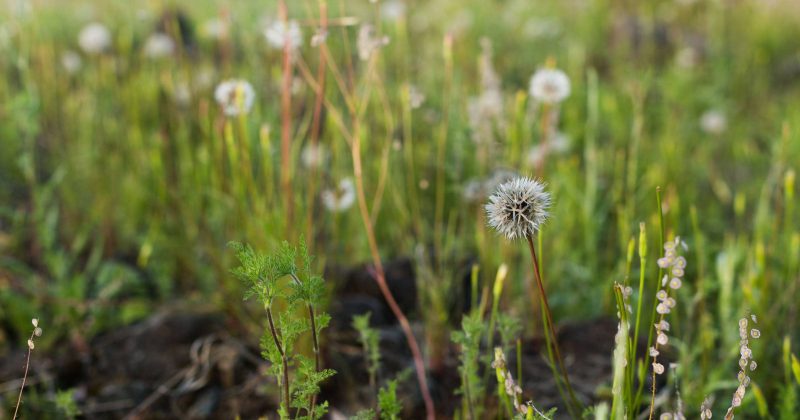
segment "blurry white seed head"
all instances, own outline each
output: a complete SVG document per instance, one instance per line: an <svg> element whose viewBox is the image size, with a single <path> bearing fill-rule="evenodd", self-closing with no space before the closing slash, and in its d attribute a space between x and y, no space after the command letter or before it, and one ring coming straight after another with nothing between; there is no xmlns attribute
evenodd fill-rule
<svg viewBox="0 0 800 420"><path fill-rule="evenodd" d="M214 96L226 116L232 117L248 113L252 107L255 99L255 91L250 83L241 79L229 79L219 84L215 90Z"/></svg>
<svg viewBox="0 0 800 420"><path fill-rule="evenodd" d="M302 43L302 31L297 21L291 20L287 22L280 20L274 20L268 23L263 33L268 44L275 49L283 49L288 44L290 50L293 51L299 48Z"/></svg>
<svg viewBox="0 0 800 420"><path fill-rule="evenodd" d="M154 59L158 59L170 56L175 52L175 43L173 39L165 33L158 32L149 36L145 42L144 47L144 54L149 58Z"/></svg>
<svg viewBox="0 0 800 420"><path fill-rule="evenodd" d="M111 46L111 34L107 27L100 23L95 22L87 25L80 31L78 38L78 43L82 50L88 54L98 54L103 52Z"/></svg>
<svg viewBox="0 0 800 420"><path fill-rule="evenodd" d="M322 202L326 209L334 213L342 212L350 208L354 204L356 197L355 187L351 178L344 178L339 183L336 188L326 189L321 194Z"/></svg>
<svg viewBox="0 0 800 420"><path fill-rule="evenodd" d="M377 30L372 24L363 24L359 29L357 40L357 47L359 58L364 61L368 61L370 57L381 48L389 43L389 39L388 36L383 36L379 35Z"/></svg>
<svg viewBox="0 0 800 420"><path fill-rule="evenodd" d="M530 81L529 94L538 101L549 104L555 104L561 102L569 96L571 89L569 78L563 71L556 69L544 68L537 71L532 77Z"/></svg>
<svg viewBox="0 0 800 420"><path fill-rule="evenodd" d="M707 110L701 117L700 124L703 131L709 134L716 135L721 135L727 130L727 117L721 110Z"/></svg>
<svg viewBox="0 0 800 420"><path fill-rule="evenodd" d="M550 194L545 191L545 185L540 181L526 177L519 177L500 185L490 197L489 202L485 207L487 212L489 225L511 240L518 238L531 237L539 230L548 218L551 201Z"/></svg>
<svg viewBox="0 0 800 420"><path fill-rule="evenodd" d="M82 60L79 54L71 50L67 50L62 54L61 59L61 64L65 71L69 74L75 74L81 69L82 65Z"/></svg>
<svg viewBox="0 0 800 420"><path fill-rule="evenodd" d="M325 164L328 154L326 148L319 143L308 143L303 149L301 153L301 160L305 168L318 168Z"/></svg>

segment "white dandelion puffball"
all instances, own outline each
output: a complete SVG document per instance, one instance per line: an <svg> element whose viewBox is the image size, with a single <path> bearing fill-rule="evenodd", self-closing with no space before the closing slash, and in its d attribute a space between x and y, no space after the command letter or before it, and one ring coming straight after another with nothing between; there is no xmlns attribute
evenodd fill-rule
<svg viewBox="0 0 800 420"><path fill-rule="evenodd" d="M111 46L111 34L107 27L100 23L95 22L87 25L79 32L78 43L82 50L88 54L100 54Z"/></svg>
<svg viewBox="0 0 800 420"><path fill-rule="evenodd" d="M519 177L500 185L496 191L489 197L489 202L485 207L488 217L489 225L511 240L524 237L531 237L542 227L548 216L548 212L551 202L550 195L545 190L545 185L540 181L525 177Z"/></svg>
<svg viewBox="0 0 800 420"><path fill-rule="evenodd" d="M715 135L719 135L725 132L727 128L727 119L725 114L718 110L709 110L702 115L700 121L700 125L703 131L709 134Z"/></svg>
<svg viewBox="0 0 800 420"><path fill-rule="evenodd" d="M390 0L382 3L381 8L381 16L384 20L391 21L395 21L399 20L405 16L406 10L406 6L404 2L400 0Z"/></svg>
<svg viewBox="0 0 800 420"><path fill-rule="evenodd" d="M363 24L359 29L357 40L357 48L359 57L362 61L366 61L381 48L389 43L389 39L388 36L380 36L375 26L368 24Z"/></svg>
<svg viewBox="0 0 800 420"><path fill-rule="evenodd" d="M293 20L286 22L279 20L274 20L268 24L263 33L269 45L276 49L283 49L288 41L289 49L293 51L300 47L302 43L302 32L298 22Z"/></svg>
<svg viewBox="0 0 800 420"><path fill-rule="evenodd" d="M75 74L81 69L82 65L82 60L79 54L71 50L67 50L62 54L61 59L61 64L65 71L69 74Z"/></svg>
<svg viewBox="0 0 800 420"><path fill-rule="evenodd" d="M303 149L301 153L301 160L305 168L318 168L324 165L328 157L328 153L325 147L317 142L317 144L309 143Z"/></svg>
<svg viewBox="0 0 800 420"><path fill-rule="evenodd" d="M255 91L250 83L241 79L230 79L219 84L216 88L214 94L215 99L222 108L225 115L231 117L248 113L252 108L255 98Z"/></svg>
<svg viewBox="0 0 800 420"><path fill-rule="evenodd" d="M175 52L175 42L171 37L163 33L159 32L160 33L155 33L149 36L145 42L143 51L146 56L152 59L157 59L170 56Z"/></svg>
<svg viewBox="0 0 800 420"><path fill-rule="evenodd" d="M548 104L553 104L561 102L569 96L571 89L569 78L562 70L545 68L537 71L531 78L529 92L532 97L538 101Z"/></svg>
<svg viewBox="0 0 800 420"><path fill-rule="evenodd" d="M336 188L323 191L321 196L323 204L326 208L328 210L334 213L342 212L350 208L354 204L356 196L354 183L349 177L341 180Z"/></svg>
<svg viewBox="0 0 800 420"><path fill-rule="evenodd" d="M228 27L227 22L221 19L217 18L213 18L203 23L201 30L201 34L206 37L215 40L219 40L227 37L228 31Z"/></svg>

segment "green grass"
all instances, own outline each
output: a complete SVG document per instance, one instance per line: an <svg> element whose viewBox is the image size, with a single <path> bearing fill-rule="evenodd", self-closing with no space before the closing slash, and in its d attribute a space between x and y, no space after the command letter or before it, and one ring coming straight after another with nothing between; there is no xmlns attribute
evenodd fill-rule
<svg viewBox="0 0 800 420"><path fill-rule="evenodd" d="M305 235L319 272L327 263L352 264L370 260L370 246L358 204L339 214L324 210L319 193L354 175L350 141L359 136L367 208L381 257L414 256L420 288L428 361L435 364L462 320L446 310L467 294L460 281L468 258L479 262L479 288L488 287L502 262L510 268L499 310L519 316L525 336L540 335L538 307L531 307L526 284L532 274L525 250L487 229L482 199L472 202L463 196L464 186L501 168L544 178L554 199L551 217L539 237L542 269L555 319L562 322L612 315L616 312L614 281L637 286L641 269L645 287L643 336L659 278L655 262L661 249L656 189L661 188L664 240L679 235L689 244L687 272L671 320L670 345L679 356L679 385L687 416L695 416L705 396L715 393L715 418L721 417L736 386L737 319L755 313L763 336L752 347L760 365L738 415L743 418L792 418L791 399L797 397L783 347L785 336L797 355L800 270L800 214L794 175L800 168L800 11L789 2L772 8L755 1L637 2L633 5L601 0L554 2L463 0L407 1L407 19L381 20L380 2L331 0L328 5L332 22L325 49L308 46L319 16L317 1L291 1L289 14L303 23L304 43L292 71L299 87L292 97L289 126L290 160L281 160L282 53L265 44L261 16L277 16L277 2L174 1L195 24L195 45L172 58L149 60L140 49L161 15L160 2L36 1L29 12L0 11L0 260L0 321L19 336L28 334L30 318L39 317L47 328L36 347L48 348L74 334L89 335L145 317L153 308L175 300L211 304L235 314L255 311L240 304L242 288L228 272L234 263L224 244L235 239L267 250ZM526 161L528 150L541 141L540 111L527 95L528 79L550 59L570 76L573 93L560 106L558 129L570 139L567 152L550 155L540 172ZM492 41L492 63L501 83L503 108L491 144L476 144L467 103L481 92L481 38ZM314 85L322 51L326 51L325 111L318 141L329 151L328 161L316 171L301 165L301 150L313 140ZM229 78L247 79L256 89L255 107L245 116L226 120L212 97L215 84ZM355 53L358 26L340 26L339 16L372 23L391 41L367 62ZM93 57L80 52L76 33L92 20L110 27L114 43L107 53ZM646 225L649 253L644 266L626 261L630 239L638 239L640 221ZM230 37L217 41L201 34L203 21L229 15ZM727 115L727 130L717 135L702 131L701 115L712 108ZM83 64L76 74L65 72L60 59L66 50L79 51ZM425 94L423 105L412 108L409 86ZM696 64L685 65L688 47L697 48ZM0 347L20 346L9 337L0 335ZM280 182L282 169L291 175L288 191ZM192 94L185 104L175 98L184 88Z"/></svg>

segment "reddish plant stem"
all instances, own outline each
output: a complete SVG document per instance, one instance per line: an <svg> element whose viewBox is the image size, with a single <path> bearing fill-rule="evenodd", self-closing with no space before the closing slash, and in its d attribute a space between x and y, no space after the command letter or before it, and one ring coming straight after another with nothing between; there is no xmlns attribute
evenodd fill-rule
<svg viewBox="0 0 800 420"><path fill-rule="evenodd" d="M287 229L291 229L293 222L294 203L291 188L290 144L291 128L291 91L292 73L291 42L290 37L286 36L284 41L282 71L281 106L281 185L286 202L287 220ZM288 28L288 9L285 0L280 0L278 4L279 14L281 20Z"/></svg>
<svg viewBox="0 0 800 420"><path fill-rule="evenodd" d="M426 409L426 419L431 420L435 419L435 410L433 400L430 394L427 382L424 363L419 347L408 320L397 303L387 285L370 215L364 191L360 150L360 136L356 123L351 147L357 196L360 213L366 232L374 269L373 276L390 308L398 320L405 335L414 360L416 374Z"/></svg>
<svg viewBox="0 0 800 420"><path fill-rule="evenodd" d="M531 254L533 265L535 278L544 308L545 318L547 325L547 329L546 334L550 334L553 351L556 357L556 361L560 370L571 401L565 401L570 407L580 409L580 404L575 395L568 376L560 351L555 330L551 311L541 277L539 266L532 237L526 237Z"/></svg>
<svg viewBox="0 0 800 420"><path fill-rule="evenodd" d="M319 62L316 78L317 82L311 132L311 139L312 149L318 151L319 138L321 133L321 117L326 83L327 65L326 56L322 47L320 45ZM316 190L317 166L311 166L310 184L307 198L308 204L308 208L306 212L306 235L312 247L314 243L313 236L313 221L315 194ZM323 35L327 33L328 21L327 0L319 0L320 24L319 30Z"/></svg>

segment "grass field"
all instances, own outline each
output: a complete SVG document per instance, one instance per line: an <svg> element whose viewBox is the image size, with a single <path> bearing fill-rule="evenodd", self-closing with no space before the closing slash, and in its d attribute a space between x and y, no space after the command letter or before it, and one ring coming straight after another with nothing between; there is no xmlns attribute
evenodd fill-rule
<svg viewBox="0 0 800 420"><path fill-rule="evenodd" d="M800 419L800 214L796 176L800 163L800 8L791 1L722 0L626 1L602 0L306 0L246 2L197 1L5 0L0 12L0 356L0 418L53 418L223 418L351 416L362 418L709 418ZM161 371L148 363L131 368L154 378L118 407L102 397L109 388L80 378L100 370L98 343L165 313L217 315L228 337L264 360L233 362L233 380L213 379L222 395L253 395L176 414L179 397L218 389L204 383L187 391L170 381L183 365ZM615 331L593 344L587 332L578 338L604 349L601 374L587 374L588 348L570 348L562 332L610 319ZM364 281L353 292L347 270L363 270ZM335 385L350 376L359 378L360 390ZM59 361L76 354L77 375ZM396 277L398 260L408 265L411 275ZM252 393L239 383L240 374L254 379ZM161 349L189 358L188 347ZM159 359L158 351L134 355L130 358ZM543 366L541 377L526 373L537 363ZM372 319L350 320L372 308ZM130 383L123 372L113 382ZM558 398L544 398L540 386Z"/></svg>

